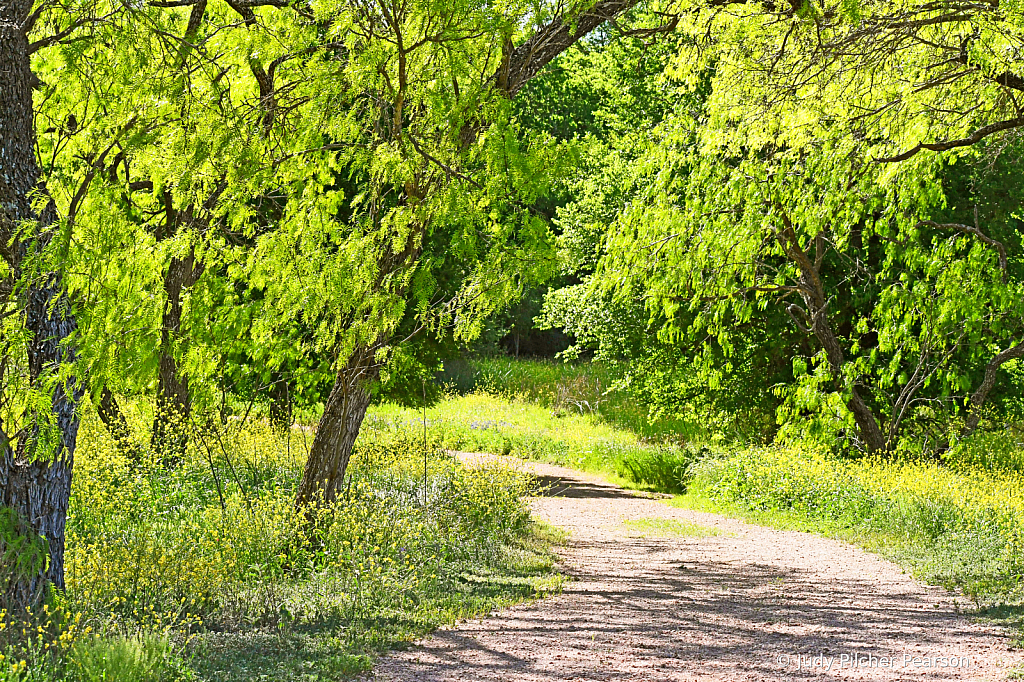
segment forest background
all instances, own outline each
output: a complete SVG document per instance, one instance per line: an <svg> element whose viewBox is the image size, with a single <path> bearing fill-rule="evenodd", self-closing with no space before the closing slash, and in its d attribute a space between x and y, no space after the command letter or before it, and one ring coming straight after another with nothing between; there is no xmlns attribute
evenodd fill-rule
<svg viewBox="0 0 1024 682"><path fill-rule="evenodd" d="M522 499L532 484L511 471L467 471L445 453L460 447L555 459L687 498L884 546L931 579L962 589L986 613L1019 621L1024 531L1020 478L1024 424L1024 258L1021 175L1024 20L1016 3L906 0L523 3L150 0L143 3L3 1L0 17L0 529L0 679L136 679L342 676L364 670L376 651L468 614L558 588L548 550L553 531L532 525Z"/></svg>

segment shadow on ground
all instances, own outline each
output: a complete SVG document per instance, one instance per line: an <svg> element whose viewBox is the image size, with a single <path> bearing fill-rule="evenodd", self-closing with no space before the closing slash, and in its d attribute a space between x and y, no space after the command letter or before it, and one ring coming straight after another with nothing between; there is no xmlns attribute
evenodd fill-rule
<svg viewBox="0 0 1024 682"><path fill-rule="evenodd" d="M548 497L583 498L635 498L635 495L621 488L609 485L562 478L555 476L541 475L535 477L541 489L541 495Z"/></svg>

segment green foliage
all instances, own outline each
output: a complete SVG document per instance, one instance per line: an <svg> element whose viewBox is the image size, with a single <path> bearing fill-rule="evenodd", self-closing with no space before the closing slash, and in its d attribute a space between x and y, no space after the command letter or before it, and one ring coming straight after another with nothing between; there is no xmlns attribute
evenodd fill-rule
<svg viewBox="0 0 1024 682"><path fill-rule="evenodd" d="M307 408L321 401L336 372L358 348L390 366L383 393L409 397L402 385L431 367L395 348L415 334L470 339L479 334L486 318L515 300L555 269L549 225L534 211L572 156L550 135L524 130L483 64L497 65L506 43L530 34L541 17L531 3L411 5L381 26L361 5L342 2L307 9L261 2L251 6L76 4L44 9L32 37L44 40L52 26L84 27L65 42L35 51L32 68L40 77L38 133L44 178L61 217L60 239L24 267L23 280L47 268L64 273L78 324L75 346L94 395L104 387L128 397L152 395L162 354L172 357L197 409L211 410L227 391L248 400L284 383L294 404ZM25 342L20 316L9 314L7 261L2 269L3 421L15 433L35 396L22 376ZM190 276L180 290L168 282L172 268L189 263ZM165 318L180 307L180 325Z"/></svg>
<svg viewBox="0 0 1024 682"><path fill-rule="evenodd" d="M294 509L293 495L310 439L307 426L282 432L260 422L207 425L197 433L181 461L171 468L142 451L140 460L119 450L92 414L83 423L68 529L67 590L62 608L104 628L96 639L74 626L75 647L55 659L75 679L175 679L192 674L204 679L336 679L366 669L377 651L417 637L439 625L559 588L545 540L535 535L524 497L533 490L528 477L500 468L466 469L430 442L425 486L421 427L414 422L393 423L371 418L358 443L347 485L338 503L310 520ZM128 403L127 416L146 424L148 410Z"/></svg>
<svg viewBox="0 0 1024 682"><path fill-rule="evenodd" d="M9 581L14 581L20 577L33 575L45 568L48 558L48 548L45 538L33 534L15 510L5 507L0 507L0 575L8 576L0 581L0 587L4 588L0 593L5 593Z"/></svg>
<svg viewBox="0 0 1024 682"><path fill-rule="evenodd" d="M165 682L179 678L175 673L176 662L169 640L164 636L150 634L135 638L104 638L96 637L80 640L74 647L71 658L75 679L81 682Z"/></svg>
<svg viewBox="0 0 1024 682"><path fill-rule="evenodd" d="M651 452L645 451L626 453L615 462L617 474L638 484L649 486L659 491L674 493L684 492L690 475L690 468L700 459L708 453L704 448L698 450L662 451Z"/></svg>

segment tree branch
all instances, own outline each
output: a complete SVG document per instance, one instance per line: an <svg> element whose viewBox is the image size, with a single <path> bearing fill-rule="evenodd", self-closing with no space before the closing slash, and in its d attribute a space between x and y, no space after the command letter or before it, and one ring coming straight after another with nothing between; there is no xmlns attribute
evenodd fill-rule
<svg viewBox="0 0 1024 682"><path fill-rule="evenodd" d="M1002 365L1011 360L1024 357L1024 342L1021 342L996 354L987 364L985 374L981 384L970 399L968 416L960 435L962 439L972 434L977 428L981 419L981 411L991 390L995 386L998 371Z"/></svg>
<svg viewBox="0 0 1024 682"><path fill-rule="evenodd" d="M603 23L616 17L635 6L640 0L599 0L590 7L577 13L571 12L558 16L521 45L510 52L492 77L497 89L511 99L519 90L545 66L563 52Z"/></svg>
<svg viewBox="0 0 1024 682"><path fill-rule="evenodd" d="M929 220L924 220L917 223L916 227L926 226L938 229L953 230L977 236L980 241L993 248L998 252L999 258L999 266L1002 273L1002 280L1004 284L1008 281L1008 262L1007 251L1004 245L1000 242L989 237L982 232L979 227L953 223L939 223Z"/></svg>
<svg viewBox="0 0 1024 682"><path fill-rule="evenodd" d="M904 161L911 158L921 151L945 151L956 148L974 145L989 136L999 132L1024 126L1024 116L1001 121L979 128L968 136L964 138L931 143L920 143L913 148L895 156L873 159L878 163L892 163Z"/></svg>
<svg viewBox="0 0 1024 682"><path fill-rule="evenodd" d="M50 46L64 39L78 29L91 24L101 23L114 15L113 11L101 17L86 17L73 22L69 26L55 34L35 41L29 44L27 52L30 56L40 49ZM36 18L30 17L34 25Z"/></svg>

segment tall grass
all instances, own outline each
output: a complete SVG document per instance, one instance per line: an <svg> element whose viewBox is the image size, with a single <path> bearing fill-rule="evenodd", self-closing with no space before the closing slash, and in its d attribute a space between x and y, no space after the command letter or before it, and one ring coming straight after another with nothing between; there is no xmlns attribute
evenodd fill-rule
<svg viewBox="0 0 1024 682"><path fill-rule="evenodd" d="M669 491L683 491L691 464L705 451L703 446L659 442L653 443L637 434L610 424L598 414L561 411L520 398L511 399L486 392L478 392L466 395L451 396L428 410L428 436L435 447L444 450L479 451L545 461L591 471L612 473L628 484ZM367 422L369 429L415 432L422 427L422 412L391 405L383 405L375 408Z"/></svg>
<svg viewBox="0 0 1024 682"><path fill-rule="evenodd" d="M337 680L368 668L375 653L454 620L560 588L545 537L532 523L526 499L534 485L527 476L502 468L466 468L435 445L425 452L418 434L404 428L368 428L360 438L340 501L310 518L293 507L293 493L312 437L305 426L281 433L259 422L207 425L193 434L183 459L170 465L141 447L130 453L119 450L93 413L82 422L67 530L66 592L54 606L61 616L0 617L0 652L15 665L0 665L3 682L49 679L73 682L122 679L114 669L135 670L129 677L139 680ZM42 626L48 635L39 641L1 634ZM134 412L143 433L145 405Z"/></svg>
<svg viewBox="0 0 1024 682"><path fill-rule="evenodd" d="M568 363L556 360L519 359L497 356L445 361L445 370L439 378L452 392L461 395L480 393L532 403L552 410L556 414L578 414L595 416L603 422L636 435L644 441L681 444L706 440L713 435L698 421L653 413L650 407L625 388L625 367L613 364L584 362Z"/></svg>

